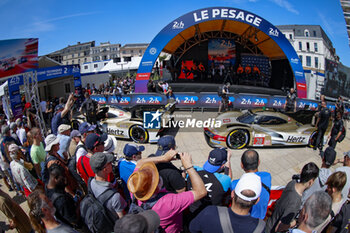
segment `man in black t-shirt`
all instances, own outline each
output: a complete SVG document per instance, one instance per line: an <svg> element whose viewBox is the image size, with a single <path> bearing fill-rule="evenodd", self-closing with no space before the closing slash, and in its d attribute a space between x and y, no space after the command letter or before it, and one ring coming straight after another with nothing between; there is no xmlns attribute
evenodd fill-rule
<svg viewBox="0 0 350 233"><path fill-rule="evenodd" d="M329 109L327 107L326 102L323 101L321 104L321 110L319 113L318 119L317 120L316 125L318 132L316 142L314 149L315 151L317 148L318 147L321 151L323 147L324 135L328 127L330 116L331 118L331 113Z"/></svg>
<svg viewBox="0 0 350 233"><path fill-rule="evenodd" d="M286 103L284 107L286 113L287 112L294 111L295 113L296 109L296 98L297 98L294 88L291 88L289 93L287 95L286 99Z"/></svg>
<svg viewBox="0 0 350 233"><path fill-rule="evenodd" d="M97 101L94 100L90 98L90 96L86 91L85 95L85 99L81 106L79 111L84 115L85 115L87 122L89 122L91 124L97 124L97 116L98 106L99 108Z"/></svg>
<svg viewBox="0 0 350 233"><path fill-rule="evenodd" d="M341 96L339 96L337 102L336 100L335 108L336 106L335 111L336 115L339 111L341 114L341 116L343 116L344 110L344 105L343 100Z"/></svg>
<svg viewBox="0 0 350 233"><path fill-rule="evenodd" d="M168 191L176 193L184 192L186 189L186 184L181 171L177 168L170 162L166 162L168 163L160 163L156 164L159 174L162 177L164 186L166 189ZM166 136L161 137L158 142L158 149L154 155L149 155L152 156L159 156L163 155L170 150L175 150L176 146L175 140L173 136L169 135L164 135Z"/></svg>
<svg viewBox="0 0 350 233"><path fill-rule="evenodd" d="M339 110L337 113L336 111L336 118L334 121L333 127L332 128L330 136L329 134L330 139L328 145L334 149L335 149L337 143L343 132L342 132L344 125L342 119L342 114Z"/></svg>
<svg viewBox="0 0 350 233"><path fill-rule="evenodd" d="M72 197L72 196L65 192L65 188L67 184L67 179L65 176L64 168L57 164L53 164L49 169L50 176L49 181L46 187L46 194L48 198L52 201L55 208L56 208L55 217L62 222L71 226L78 227L82 227L82 222L76 211L77 207L76 203ZM79 198L79 195L74 198Z"/></svg>

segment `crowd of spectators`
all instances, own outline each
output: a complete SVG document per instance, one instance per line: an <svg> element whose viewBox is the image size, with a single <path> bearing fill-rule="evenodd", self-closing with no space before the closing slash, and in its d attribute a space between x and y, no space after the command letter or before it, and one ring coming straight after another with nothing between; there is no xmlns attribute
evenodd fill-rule
<svg viewBox="0 0 350 233"><path fill-rule="evenodd" d="M259 170L260 160L258 152L251 149L244 151L241 156L241 166L244 173L239 179L234 180L231 168L231 151L223 148L212 149L202 167L193 165L191 156L188 152L181 153L177 151L175 137L168 135L161 137L158 142L158 147L154 154L142 154L146 147L128 142L123 149L123 156L118 156L113 153L117 148L116 138L99 132L94 119L81 123L78 130L71 130L71 114L75 101L73 93L66 102L61 99L52 112L49 134L45 135L36 125L36 117L30 124L31 110L27 104L26 116L9 123L0 115L1 133L1 147L0 172L8 191L27 198L30 211L28 217L6 192L0 191L0 210L8 217L10 228L16 228L18 232L117 232L266 232L348 232L349 222L350 152L346 153L343 160L336 159L336 153L332 144L324 151L321 150L322 164L320 168L314 163L306 163L300 173L291 179L284 189L282 195L276 203L271 206L271 173ZM337 163L344 163L334 173L330 167ZM176 167L171 161L181 160L182 167Z"/></svg>

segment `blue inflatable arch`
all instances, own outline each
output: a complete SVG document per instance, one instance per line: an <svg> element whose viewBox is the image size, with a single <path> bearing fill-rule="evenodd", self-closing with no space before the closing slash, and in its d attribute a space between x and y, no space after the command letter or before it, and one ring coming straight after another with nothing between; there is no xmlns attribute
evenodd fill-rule
<svg viewBox="0 0 350 233"><path fill-rule="evenodd" d="M170 23L161 30L152 41L146 50L141 61L137 74L135 89L136 93L147 93L147 84L151 74L154 65L159 55L163 50L172 51L180 46L185 40L186 35L191 35L191 31L198 30L198 28L209 31L213 30L217 31L217 29L234 33L239 35L243 35L254 44L267 56L271 59L288 59L291 68L293 73L293 77L299 98L306 98L306 85L303 68L298 56L291 44L285 37L276 27L266 20L250 12L239 9L226 7L214 7L210 8L206 8L193 11L182 16ZM251 35L246 36L248 30L252 31ZM259 36L259 40L255 39Z"/></svg>

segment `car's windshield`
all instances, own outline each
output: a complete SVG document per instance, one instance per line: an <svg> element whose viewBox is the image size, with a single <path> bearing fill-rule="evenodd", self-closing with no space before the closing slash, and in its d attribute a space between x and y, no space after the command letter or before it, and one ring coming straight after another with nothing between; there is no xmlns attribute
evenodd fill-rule
<svg viewBox="0 0 350 233"><path fill-rule="evenodd" d="M237 120L238 121L242 123L248 124L252 124L253 123L256 116L257 115L250 112L246 112L246 113L238 117Z"/></svg>

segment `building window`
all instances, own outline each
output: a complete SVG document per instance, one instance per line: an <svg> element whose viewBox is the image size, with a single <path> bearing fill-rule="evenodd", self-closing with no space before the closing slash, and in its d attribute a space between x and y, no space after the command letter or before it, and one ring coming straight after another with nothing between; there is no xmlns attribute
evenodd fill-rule
<svg viewBox="0 0 350 233"><path fill-rule="evenodd" d="M289 34L289 39L293 39L293 38L292 34Z"/></svg>
<svg viewBox="0 0 350 233"><path fill-rule="evenodd" d="M142 54L142 50L139 50L139 53Z"/></svg>
<svg viewBox="0 0 350 233"><path fill-rule="evenodd" d="M316 57L314 58L315 64L315 68L319 68L318 59L318 57Z"/></svg>
<svg viewBox="0 0 350 233"><path fill-rule="evenodd" d="M313 34L313 36L316 37L316 31L314 29Z"/></svg>
<svg viewBox="0 0 350 233"><path fill-rule="evenodd" d="M299 55L299 60L300 58L301 65L303 65L303 56L301 55Z"/></svg>
<svg viewBox="0 0 350 233"><path fill-rule="evenodd" d="M315 52L318 52L318 44L316 43L314 43L314 48Z"/></svg>
<svg viewBox="0 0 350 233"><path fill-rule="evenodd" d="M299 42L299 50L302 50L302 42Z"/></svg>
<svg viewBox="0 0 350 233"><path fill-rule="evenodd" d="M84 58L84 62L87 62L87 58Z"/></svg>
<svg viewBox="0 0 350 233"><path fill-rule="evenodd" d="M80 59L78 59L78 64L80 64Z"/></svg>
<svg viewBox="0 0 350 233"><path fill-rule="evenodd" d="M70 93L71 92L70 89L70 85L71 84L67 83L65 85L65 93Z"/></svg>
<svg viewBox="0 0 350 233"><path fill-rule="evenodd" d="M72 64L75 64L75 60L72 60Z"/></svg>
<svg viewBox="0 0 350 233"><path fill-rule="evenodd" d="M94 68L98 68L98 64L94 64Z"/></svg>
<svg viewBox="0 0 350 233"><path fill-rule="evenodd" d="M309 35L309 31L307 30L304 31L304 36L307 37L311 36Z"/></svg>
<svg viewBox="0 0 350 233"><path fill-rule="evenodd" d="M85 65L84 68L86 71L88 69L88 65Z"/></svg>
<svg viewBox="0 0 350 233"><path fill-rule="evenodd" d="M307 51L310 51L310 46L309 42L306 43Z"/></svg>
<svg viewBox="0 0 350 233"><path fill-rule="evenodd" d="M306 66L311 67L311 56L306 56Z"/></svg>

